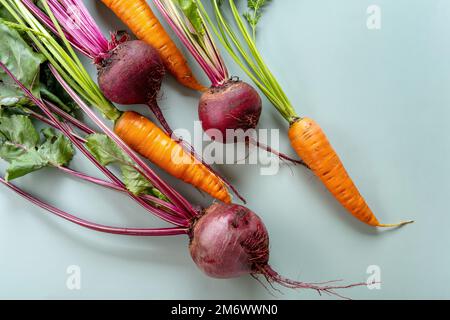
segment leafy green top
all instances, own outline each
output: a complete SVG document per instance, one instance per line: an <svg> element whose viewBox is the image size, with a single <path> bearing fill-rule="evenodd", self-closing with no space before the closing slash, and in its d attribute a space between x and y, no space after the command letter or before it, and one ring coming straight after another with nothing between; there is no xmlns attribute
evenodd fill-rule
<svg viewBox="0 0 450 320"><path fill-rule="evenodd" d="M33 51L27 43L25 42L17 31L0 22L0 61L8 67L26 87L30 89L33 94L39 97L39 77L41 64L46 60L44 56ZM0 74L0 107L4 106L27 105L31 103L23 92L5 72L1 69Z"/></svg>
<svg viewBox="0 0 450 320"><path fill-rule="evenodd" d="M17 27L25 31L35 47L46 57L51 64L77 94L91 105L99 109L103 114L107 118L114 121L120 117L121 113L111 102L107 100L97 85L92 79L84 67L76 53L67 40L58 22L50 9L46 0L41 2L46 12L60 34L62 44L51 35L50 33L30 11L26 7L21 0L0 0L0 6L2 6L7 10L9 15L13 17Z"/></svg>
<svg viewBox="0 0 450 320"><path fill-rule="evenodd" d="M68 165L74 156L74 148L68 139L61 134L57 133L51 128L46 128L41 131L43 137L42 142L40 135L28 117L23 115L7 115L3 114L0 118L0 157L10 164L6 171L6 180L9 181L23 176L46 167L59 167Z"/></svg>
<svg viewBox="0 0 450 320"><path fill-rule="evenodd" d="M27 41L30 41L19 32L21 29L19 25L3 19L7 17L4 12L4 7L0 7L0 27L0 42L2 45L0 48L0 61L5 64L8 68L36 97L46 99L59 107L66 112L73 115L77 108L76 104L59 84L54 77L46 64L43 64L46 60L45 56L34 51ZM5 107L9 108L14 107L27 107L32 105L31 101L9 76L2 69L0 72L0 108Z"/></svg>
<svg viewBox="0 0 450 320"><path fill-rule="evenodd" d="M198 7L195 1L191 0L175 0L178 7L182 10L184 14L188 19L194 28L196 34L201 37L201 36L205 35L205 27L204 22L198 10Z"/></svg>
<svg viewBox="0 0 450 320"><path fill-rule="evenodd" d="M270 0L247 0L247 3L248 11L244 13L244 16L252 29L253 38L256 42L256 30L258 23L262 16L262 11L264 7Z"/></svg>
<svg viewBox="0 0 450 320"><path fill-rule="evenodd" d="M124 183L129 191L136 195L142 195L146 194L155 196L164 201L168 201L168 199L157 189L142 175L139 172L134 165L132 160L123 150L119 148L115 142L105 135L101 134L88 135L86 146L92 155L104 166L108 166L112 164L116 164L120 167L122 174Z"/></svg>
<svg viewBox="0 0 450 320"><path fill-rule="evenodd" d="M299 118L293 106L279 83L266 64L256 45L256 27L262 15L262 10L271 0L254 0L248 1L247 6L249 11L243 14L245 18L245 21L236 5L235 0L228 0L228 6L231 12L234 24L237 28L237 33L224 13L226 0L211 0L216 20L215 24L212 20L200 0L196 0L202 14L211 26L222 44L234 60L266 96L283 117L290 123ZM253 31L253 37L249 31L248 24Z"/></svg>

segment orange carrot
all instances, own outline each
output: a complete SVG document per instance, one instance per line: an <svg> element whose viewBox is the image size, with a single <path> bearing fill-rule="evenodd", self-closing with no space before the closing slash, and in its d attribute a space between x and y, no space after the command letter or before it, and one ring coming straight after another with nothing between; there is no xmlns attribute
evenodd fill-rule
<svg viewBox="0 0 450 320"><path fill-rule="evenodd" d="M116 14L131 30L139 39L144 41L156 49L157 49L168 71L174 75L178 82L187 87L195 90L202 91L207 90L196 79L188 65L186 60L169 36L145 0L102 0L102 2Z"/></svg>
<svg viewBox="0 0 450 320"><path fill-rule="evenodd" d="M117 121L115 127L115 131L118 136L134 150L173 176L199 188L213 197L223 202L227 203L231 203L231 197L225 183L192 155L184 151L183 147L172 139L148 119L134 112L125 112Z"/></svg>
<svg viewBox="0 0 450 320"><path fill-rule="evenodd" d="M289 131L289 137L293 147L300 157L320 179L327 188L340 203L355 217L366 224L377 227L396 227L411 223L412 222L404 222L397 224L381 224L375 216L358 190L356 186L348 174L337 154L331 145L325 134L318 124L313 120L308 118L304 118L294 122Z"/></svg>

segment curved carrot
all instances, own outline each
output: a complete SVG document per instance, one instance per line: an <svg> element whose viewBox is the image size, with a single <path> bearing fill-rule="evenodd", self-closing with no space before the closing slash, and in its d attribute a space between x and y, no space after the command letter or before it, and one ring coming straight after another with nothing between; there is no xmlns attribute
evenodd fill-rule
<svg viewBox="0 0 450 320"><path fill-rule="evenodd" d="M198 82L188 65L186 60L169 36L145 0L102 0L102 2L116 14L131 30L137 37L157 49L168 71L173 74L179 83L189 88L200 91L207 89Z"/></svg>
<svg viewBox="0 0 450 320"><path fill-rule="evenodd" d="M137 113L128 111L123 114L116 123L114 130L118 136L134 150L173 176L202 190L217 199L226 203L231 203L231 197L224 182L193 156L185 151L181 145L173 140L158 127L148 119L142 116Z"/></svg>
<svg viewBox="0 0 450 320"><path fill-rule="evenodd" d="M404 222L397 224L381 224L371 210L348 174L337 154L331 145L324 132L316 122L309 118L304 118L294 122L289 131L289 137L293 147L300 157L320 179L327 188L340 203L355 217L366 224L377 227L398 227L412 222Z"/></svg>

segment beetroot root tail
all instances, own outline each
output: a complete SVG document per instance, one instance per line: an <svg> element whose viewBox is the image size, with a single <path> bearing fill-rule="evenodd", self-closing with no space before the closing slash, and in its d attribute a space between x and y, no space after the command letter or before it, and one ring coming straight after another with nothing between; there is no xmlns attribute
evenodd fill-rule
<svg viewBox="0 0 450 320"><path fill-rule="evenodd" d="M253 145L267 152L275 155L280 158L280 159L294 164L295 165L301 165L305 167L308 167L304 161L300 160L294 159L280 152L275 150L269 146L264 144L259 141L252 139L250 139L248 143Z"/></svg>
<svg viewBox="0 0 450 320"><path fill-rule="evenodd" d="M164 130L169 136L173 136L173 131L169 124L168 123L161 109L155 100L154 102L150 102L148 105L149 108L156 118L161 125Z"/></svg>
<svg viewBox="0 0 450 320"><path fill-rule="evenodd" d="M260 269L259 273L263 275L267 280L271 284L277 284L283 287L290 289L301 289L314 290L320 295L326 294L331 296L335 296L344 299L350 299L336 292L336 290L349 289L363 286L367 286L367 283L359 283L348 285L330 285L339 281L332 281L321 283L307 283L291 280L284 277L280 275L275 271L268 265Z"/></svg>

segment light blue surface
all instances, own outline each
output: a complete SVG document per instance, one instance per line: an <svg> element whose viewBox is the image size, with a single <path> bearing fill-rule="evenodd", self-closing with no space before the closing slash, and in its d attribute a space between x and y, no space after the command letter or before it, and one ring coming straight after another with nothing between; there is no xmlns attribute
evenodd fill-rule
<svg viewBox="0 0 450 320"><path fill-rule="evenodd" d="M372 291L360 287L342 293L355 299L432 298L450 298L450 257L448 247L450 243L448 197L450 193L450 135L448 123L450 116L450 2L446 0L281 0L271 4L262 21L258 40L263 54L301 114L313 117L323 126L364 195L381 220L388 223L413 218L418 223L399 230L378 232L361 224L346 213L311 174L301 168L283 168L277 176L261 177L257 166L226 166L221 169L249 200L248 206L262 216L271 234L272 265L283 274L292 278L315 282L333 279L344 279L348 282L366 281L368 265L378 265L381 269L382 290ZM199 272L189 257L186 238L141 239L100 234L85 230L49 215L1 187L0 198L0 298L54 298L75 299L88 298L140 299L273 299L253 278L221 281L210 279ZM137 227L163 225L125 197L70 179L53 170L45 170L24 178L18 184L33 193L80 216L100 223ZM196 105L198 95L182 88L169 77L165 82L161 104L173 127L191 128L197 116ZM86 1L104 31L124 28L98 1ZM366 28L366 8L373 3L382 9L382 30L373 31ZM71 265L81 266L82 290L72 292L66 288L66 268ZM266 100L260 128L287 128ZM208 204L209 200L190 187L168 179L194 203ZM319 298L315 292L294 292L285 289L282 298L296 299ZM78 157L73 166L95 173L95 169ZM242 77L242 72L226 57L232 73ZM287 139L283 139L281 150L291 153Z"/></svg>

